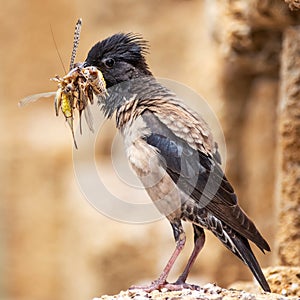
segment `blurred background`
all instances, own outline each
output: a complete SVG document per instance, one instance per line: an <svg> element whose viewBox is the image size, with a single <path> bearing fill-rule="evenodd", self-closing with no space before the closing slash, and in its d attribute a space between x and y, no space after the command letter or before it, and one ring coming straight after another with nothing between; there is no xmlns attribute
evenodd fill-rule
<svg viewBox="0 0 300 300"><path fill-rule="evenodd" d="M89 204L79 190L73 170L71 135L63 117L55 118L52 99L45 99L21 109L17 105L19 100L27 95L56 90L56 85L48 79L64 72L57 54L50 29L51 25L56 43L64 64L68 67L72 45L74 25L79 16L84 19L77 61L82 61L93 44L102 39L117 32L140 32L150 43L149 65L156 76L172 79L190 87L205 98L219 119L225 135L227 150L226 171L238 194L240 203L255 222L273 249L276 230L275 191L276 147L276 111L278 95L279 60L283 29L288 25L298 23L298 18L282 0L267 1L141 0L91 0L81 1L59 0L1 1L0 52L1 57L0 80L0 144L0 207L0 299L91 299L102 294L113 294L134 284L149 282L157 277L175 246L169 222L162 220L148 224L136 225L117 222L102 215ZM198 284L213 282L225 287L238 280L251 280L251 272L208 233L207 243L192 271L189 281ZM127 188L125 193L114 179L116 175L110 164L110 146L115 133L114 122L110 122L97 148L97 157L114 185L114 189L128 199L136 197L135 191ZM188 244L170 276L174 280L183 268L192 248L192 232L187 225ZM262 266L273 265L276 259L276 251L263 255L255 251ZM147 198L144 192L138 195Z"/></svg>

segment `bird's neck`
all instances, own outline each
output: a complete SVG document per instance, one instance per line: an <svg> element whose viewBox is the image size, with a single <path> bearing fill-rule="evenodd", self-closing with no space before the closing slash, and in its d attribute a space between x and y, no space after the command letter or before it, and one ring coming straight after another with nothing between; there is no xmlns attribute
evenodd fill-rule
<svg viewBox="0 0 300 300"><path fill-rule="evenodd" d="M160 94L165 92L167 89L160 84L153 76L144 76L142 77L134 78L130 80L121 82L121 83L114 85L107 90L108 94L104 100L102 104L102 109L106 118L111 118L112 116L117 110L122 109L122 106L133 99L137 99L141 100L146 99L151 99L156 97Z"/></svg>

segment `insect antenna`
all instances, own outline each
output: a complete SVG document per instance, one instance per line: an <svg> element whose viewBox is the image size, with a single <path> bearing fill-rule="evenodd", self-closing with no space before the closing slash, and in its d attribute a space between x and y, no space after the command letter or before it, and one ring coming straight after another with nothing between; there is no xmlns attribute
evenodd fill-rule
<svg viewBox="0 0 300 300"><path fill-rule="evenodd" d="M65 74L67 73L67 72L64 65L62 58L58 49L56 41L54 35L53 29L50 23L50 28L52 36L52 37L55 47L57 53L62 66Z"/></svg>
<svg viewBox="0 0 300 300"><path fill-rule="evenodd" d="M73 43L73 47L71 56L70 65L70 70L74 68L74 63L80 39L80 35L82 24L82 20L80 17L77 22L75 26L74 36Z"/></svg>

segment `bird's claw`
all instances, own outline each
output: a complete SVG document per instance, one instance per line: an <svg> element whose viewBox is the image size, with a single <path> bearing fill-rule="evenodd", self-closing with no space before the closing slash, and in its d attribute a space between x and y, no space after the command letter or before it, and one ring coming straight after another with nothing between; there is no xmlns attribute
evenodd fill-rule
<svg viewBox="0 0 300 300"><path fill-rule="evenodd" d="M137 290L142 290L145 292L153 292L151 291L157 290L162 291L160 290L165 289L169 291L179 291L185 289L196 290L200 290L200 286L195 285L191 284L188 284L184 282L179 282L169 283L166 281L162 282L158 280L154 281L149 285L141 286L132 286L128 289L132 290L139 289Z"/></svg>
<svg viewBox="0 0 300 300"><path fill-rule="evenodd" d="M183 282L177 282L173 283L168 283L164 285L164 288L168 289L170 291L177 291L185 289L194 290L200 290L200 286L192 284L190 284Z"/></svg>
<svg viewBox="0 0 300 300"><path fill-rule="evenodd" d="M151 292L155 290L161 290L165 285L170 284L166 281L155 280L149 285L140 286L136 286L134 285L129 288L131 290L136 290L134 289L143 290L145 292Z"/></svg>

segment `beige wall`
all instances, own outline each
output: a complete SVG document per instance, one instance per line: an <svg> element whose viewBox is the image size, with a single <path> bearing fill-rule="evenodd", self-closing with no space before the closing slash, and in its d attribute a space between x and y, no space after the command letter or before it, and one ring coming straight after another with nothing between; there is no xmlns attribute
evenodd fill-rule
<svg viewBox="0 0 300 300"><path fill-rule="evenodd" d="M230 149L228 170L238 191L242 204L273 246L274 232L272 215L273 185L274 118L277 93L277 79L261 81L236 89L231 103L224 87L223 62L219 55L219 44L212 39L214 29L211 17L201 0L188 1L172 0L158 1L132 0L66 1L14 0L1 2L0 51L1 60L0 75L0 139L1 255L2 299L80 299L90 299L104 293L115 293L135 283L150 281L158 275L174 246L170 225L165 221L141 225L132 225L116 222L101 215L86 202L77 185L72 166L71 136L62 116L56 119L51 99L43 100L22 109L17 108L18 100L30 94L55 90L55 84L49 80L54 74L64 74L53 43L50 28L51 24L56 42L64 62L68 66L72 43L74 25L78 17L83 17L83 29L77 58L82 61L90 47L99 40L116 32L139 32L151 43L148 61L155 76L173 79L189 86L205 97L224 126ZM198 283L216 281L220 285L226 285L237 279L251 278L250 272L209 234L207 245L199 257L189 280ZM241 99L249 99L246 114L241 114L246 136L239 138L238 149L234 139L239 129L239 121L232 128L228 119ZM266 136L264 149L260 143L256 148L255 127L262 124L270 134ZM109 153L109 147L100 145L100 161L113 181L115 175L109 167L105 154ZM190 240L171 277L175 278L182 268L191 250L192 243ZM266 257L258 256L263 266L271 263L271 254ZM237 150L243 153L236 166L235 157ZM267 151L268 160L263 167L260 163ZM273 174L262 184L268 169ZM135 197L134 191L127 191L125 197ZM266 119L263 114L271 108L272 114ZM267 95L271 101L260 102ZM261 209L268 210L267 219ZM251 163L242 163L251 156ZM107 133L106 141L110 142L111 136ZM266 90L262 90L261 84L266 84ZM188 229L188 237L192 240L191 233Z"/></svg>

